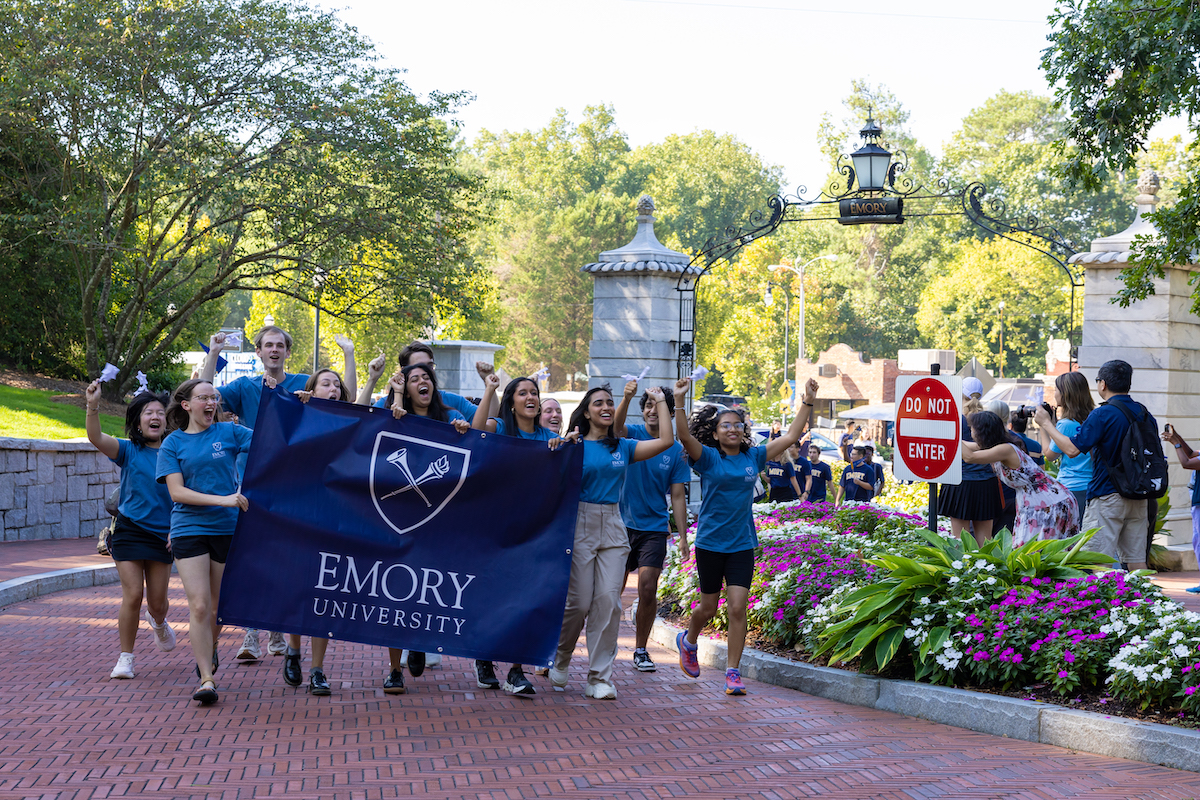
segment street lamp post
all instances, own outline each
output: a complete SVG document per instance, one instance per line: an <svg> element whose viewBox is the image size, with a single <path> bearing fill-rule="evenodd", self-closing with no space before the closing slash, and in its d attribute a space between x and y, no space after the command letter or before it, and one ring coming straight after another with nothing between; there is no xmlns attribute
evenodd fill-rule
<svg viewBox="0 0 1200 800"><path fill-rule="evenodd" d="M999 364L1000 378L1004 379L1004 364L1005 360L1004 349L1004 313L1006 305L1004 301L1000 301L998 305L1000 317L999 352Z"/></svg>
<svg viewBox="0 0 1200 800"><path fill-rule="evenodd" d="M783 284L768 282L767 288L764 295L764 302L767 307L773 306L773 299L771 287L776 286L784 289L785 293L785 330L783 372L783 381L786 386L788 383L788 349L790 337L788 327L790 316L790 300L791 296L787 286ZM782 414L783 423L787 424L787 410L786 407Z"/></svg>
<svg viewBox="0 0 1200 800"><path fill-rule="evenodd" d="M811 259L798 267L780 264L768 266L770 271L787 270L799 276L798 306L798 344L797 359L803 357L805 340L805 306L804 269L811 264L823 260L838 260L838 254L826 254ZM787 348L786 327L785 323L785 364L784 379L787 383ZM793 374L798 389L798 368L793 367Z"/></svg>

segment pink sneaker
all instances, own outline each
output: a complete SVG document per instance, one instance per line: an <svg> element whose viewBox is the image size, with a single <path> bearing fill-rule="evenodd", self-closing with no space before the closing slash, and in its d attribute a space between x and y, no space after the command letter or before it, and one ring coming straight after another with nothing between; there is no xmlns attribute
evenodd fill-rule
<svg viewBox="0 0 1200 800"><path fill-rule="evenodd" d="M726 686L725 691L727 695L746 695L746 688L741 678L739 669L735 668L730 668L726 670L726 677L725 682Z"/></svg>
<svg viewBox="0 0 1200 800"><path fill-rule="evenodd" d="M700 673L700 667L697 656L698 650L698 646L689 644L686 639L686 631L681 631L677 636L676 643L679 654L679 661L681 669L686 675L693 678L697 678Z"/></svg>

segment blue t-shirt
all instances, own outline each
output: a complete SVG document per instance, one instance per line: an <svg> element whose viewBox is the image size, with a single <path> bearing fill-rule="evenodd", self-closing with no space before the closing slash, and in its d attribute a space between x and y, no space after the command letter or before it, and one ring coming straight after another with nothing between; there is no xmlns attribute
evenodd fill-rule
<svg viewBox="0 0 1200 800"><path fill-rule="evenodd" d="M804 460L800 462L806 477L811 477L812 483L808 498L809 502L824 502L827 498L827 483L832 480L832 470L829 464L822 461L812 462ZM803 492L805 483L798 479Z"/></svg>
<svg viewBox="0 0 1200 800"><path fill-rule="evenodd" d="M1092 461L1090 453L1082 453L1078 456L1073 458L1063 455L1062 451L1052 440L1050 448L1052 452L1062 455L1057 478L1065 487L1072 491L1086 491L1092 476ZM1071 419L1058 420L1056 426L1057 430L1069 438L1074 437L1082 427L1080 423Z"/></svg>
<svg viewBox="0 0 1200 800"><path fill-rule="evenodd" d="M691 475L685 460L685 454L681 444L674 442L672 446L658 456L635 463L629 468L620 497L621 514L626 527L641 531L670 532L668 493L672 485L689 483ZM658 437L651 436L644 425L627 425L627 437L634 440L652 440Z"/></svg>
<svg viewBox="0 0 1200 800"><path fill-rule="evenodd" d="M583 440L584 452L581 483L580 501L595 504L615 504L619 502L628 469L633 463L633 456L637 446L637 441L626 438L619 438L617 450L610 450L608 446L599 441Z"/></svg>
<svg viewBox="0 0 1200 800"><path fill-rule="evenodd" d="M1157 428L1157 422L1148 410L1144 411L1127 395L1113 395L1107 402L1096 407L1070 441L1082 452L1096 451L1100 458L1092 457L1093 474L1088 486L1087 500L1118 492L1108 475L1108 466L1117 462L1121 442L1130 424L1125 415L1113 403L1121 403L1136 420L1143 412L1148 416L1152 426Z"/></svg>
<svg viewBox="0 0 1200 800"><path fill-rule="evenodd" d="M253 431L246 426L219 421L200 434L190 434L178 429L168 435L159 450L155 479L163 483L167 475L178 473L182 474L185 487L206 494L225 496L237 493L240 481L236 462L239 454L249 449ZM206 535L233 535L239 511L236 507L198 506L173 503L170 528L171 537Z"/></svg>
<svg viewBox="0 0 1200 800"><path fill-rule="evenodd" d="M796 474L795 469L790 462L782 461L768 461L766 464L766 471L771 487L780 488L786 488L791 486L791 480Z"/></svg>
<svg viewBox="0 0 1200 800"><path fill-rule="evenodd" d="M455 411L468 421L472 421L477 407L465 398L455 393L439 390L439 394L443 403L447 408ZM375 401L372 405L377 408L386 408L387 394ZM451 421L456 418L452 414Z"/></svg>
<svg viewBox="0 0 1200 800"><path fill-rule="evenodd" d="M874 488L864 488L855 483L851 476L855 476L860 480L874 485L875 475L874 465L865 461L865 460L856 461L844 468L841 478L841 484L845 490L844 499L850 501L864 502L870 500L874 495Z"/></svg>
<svg viewBox="0 0 1200 800"><path fill-rule="evenodd" d="M1193 481L1191 496L1191 505L1193 506L1200 505L1200 480Z"/></svg>
<svg viewBox="0 0 1200 800"><path fill-rule="evenodd" d="M263 376L242 376L228 384L218 388L224 410L237 415L239 419L239 424L251 429L255 427L263 386ZM285 374L285 379L277 386L289 394L305 389L309 376L304 374Z"/></svg>
<svg viewBox="0 0 1200 800"><path fill-rule="evenodd" d="M753 519L752 506L758 474L764 470L766 462L766 445L761 445L735 455L725 455L719 448L704 446L699 460L690 465L701 477L702 499L697 526L695 546L710 551L726 553L738 552L756 547L758 542Z"/></svg>
<svg viewBox="0 0 1200 800"><path fill-rule="evenodd" d="M497 424L496 433L500 435L510 435L522 439L540 441L549 441L559 436L549 429L535 425L533 433L525 433L518 426L514 432L509 432L503 420L497 418L493 418Z"/></svg>
<svg viewBox="0 0 1200 800"><path fill-rule="evenodd" d="M170 529L172 503L166 485L157 483L155 479L159 449L139 446L126 439L117 439L119 447L117 459L109 459L121 469L118 511L121 515L147 531L160 535L165 541Z"/></svg>

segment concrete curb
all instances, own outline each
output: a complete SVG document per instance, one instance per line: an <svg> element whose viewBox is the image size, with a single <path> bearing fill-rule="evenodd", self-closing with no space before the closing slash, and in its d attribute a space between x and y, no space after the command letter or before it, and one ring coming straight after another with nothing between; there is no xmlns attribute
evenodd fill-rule
<svg viewBox="0 0 1200 800"><path fill-rule="evenodd" d="M6 606L56 592L118 583L120 579L115 564L111 563L91 566L65 569L31 575L0 582L0 607Z"/></svg>
<svg viewBox="0 0 1200 800"><path fill-rule="evenodd" d="M744 650L740 667L743 677L845 703L906 715L993 735L1056 746L1080 752L1157 764L1178 769L1200 772L1200 731L1112 717L1043 703L909 681L877 678L844 670L792 661L751 649ZM697 655L702 665L724 670L726 663L726 643L702 637ZM679 629L657 617L650 638L673 651Z"/></svg>

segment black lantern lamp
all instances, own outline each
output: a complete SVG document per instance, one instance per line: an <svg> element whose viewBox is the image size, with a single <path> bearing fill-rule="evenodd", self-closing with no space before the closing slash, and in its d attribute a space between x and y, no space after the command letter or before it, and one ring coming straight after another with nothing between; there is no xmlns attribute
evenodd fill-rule
<svg viewBox="0 0 1200 800"><path fill-rule="evenodd" d="M877 192L884 190L892 154L880 146L876 142L882 134L882 130L874 120L870 110L865 127L859 132L865 144L851 155L860 191Z"/></svg>

